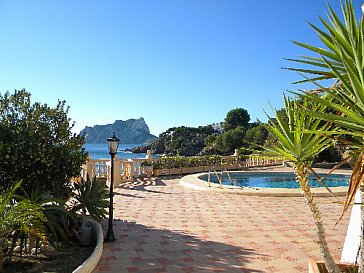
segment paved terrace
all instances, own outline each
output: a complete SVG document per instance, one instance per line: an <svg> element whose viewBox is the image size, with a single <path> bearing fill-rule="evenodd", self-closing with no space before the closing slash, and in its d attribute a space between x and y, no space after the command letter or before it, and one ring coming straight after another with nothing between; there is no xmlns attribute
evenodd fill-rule
<svg viewBox="0 0 364 273"><path fill-rule="evenodd" d="M307 258L320 259L320 254L316 242L315 228L308 208L302 197L260 197L221 193L213 191L199 191L181 186L178 179L166 179L152 178L129 183L117 189L114 199L114 232L117 239L116 243L105 243L103 255L94 273L103 272L227 272L307 272L308 267ZM335 225L341 213L341 207L330 198L318 197L318 201L323 215L329 246L337 260L340 256L349 218L350 210L339 224ZM108 228L104 223L104 232Z"/></svg>

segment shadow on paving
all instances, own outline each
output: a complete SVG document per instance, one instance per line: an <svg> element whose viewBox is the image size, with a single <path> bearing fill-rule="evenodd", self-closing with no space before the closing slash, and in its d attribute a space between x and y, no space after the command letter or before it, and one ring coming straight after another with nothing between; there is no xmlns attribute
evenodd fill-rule
<svg viewBox="0 0 364 273"><path fill-rule="evenodd" d="M117 188L122 189L120 190L125 189L131 190L140 191L151 193L164 194L172 194L170 193L162 192L149 189L145 188L147 187L156 186L166 186L166 184L158 178L153 180L148 178L144 178L146 179L138 179L134 181L123 183ZM123 193L120 193L120 195L123 195Z"/></svg>
<svg viewBox="0 0 364 273"><path fill-rule="evenodd" d="M117 195L125 197L129 197L141 199L145 198L145 197L133 195L134 194L128 194L124 193L114 192L114 195Z"/></svg>
<svg viewBox="0 0 364 273"><path fill-rule="evenodd" d="M250 249L202 239L184 232L174 231L145 226L134 222L129 222L121 220L114 220L114 230L116 242L104 245L106 249L112 249L115 258L112 258L103 256L103 260L109 262L110 269L120 272L141 272L151 270L158 272L218 272L252 272L258 273L263 271L250 269L247 261L262 258L262 255L254 252Z"/></svg>

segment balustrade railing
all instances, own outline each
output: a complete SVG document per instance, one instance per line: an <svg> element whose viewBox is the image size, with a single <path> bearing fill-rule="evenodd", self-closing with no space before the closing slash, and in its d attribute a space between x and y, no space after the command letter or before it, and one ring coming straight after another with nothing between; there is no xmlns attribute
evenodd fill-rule
<svg viewBox="0 0 364 273"><path fill-rule="evenodd" d="M123 182L132 181L136 178L156 176L167 175L178 175L210 171L217 170L215 171L228 170L238 170L251 167L281 165L284 161L279 158L272 158L252 155L247 157L244 161L239 161L236 156L225 156L221 157L221 162L218 162L214 165L205 165L189 167L182 167L174 168L170 167L160 168L154 168L151 166L143 166L143 162L147 161L155 166L164 159L159 158L145 159L146 158L126 159L118 159L114 160L114 186L117 187ZM110 172L111 166L110 160L89 160L86 164L82 166L82 170L81 175L85 180L88 175L91 178L96 176L97 178L105 180L108 185L110 181ZM148 165L153 165L151 164L145 164Z"/></svg>

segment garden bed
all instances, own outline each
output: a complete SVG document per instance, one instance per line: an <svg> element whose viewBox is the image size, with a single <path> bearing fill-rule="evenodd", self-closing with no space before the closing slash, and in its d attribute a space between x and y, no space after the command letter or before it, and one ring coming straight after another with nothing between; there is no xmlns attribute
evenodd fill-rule
<svg viewBox="0 0 364 273"><path fill-rule="evenodd" d="M14 255L11 263L6 263L4 269L4 273L13 273L17 272L34 273L50 272L59 273L65 273L72 272L78 268L92 253L94 249L95 245L87 247L83 247L72 245L71 247L63 249L59 251L45 252L40 254L39 253L37 257L29 255L30 256L23 255L22 259L18 253Z"/></svg>

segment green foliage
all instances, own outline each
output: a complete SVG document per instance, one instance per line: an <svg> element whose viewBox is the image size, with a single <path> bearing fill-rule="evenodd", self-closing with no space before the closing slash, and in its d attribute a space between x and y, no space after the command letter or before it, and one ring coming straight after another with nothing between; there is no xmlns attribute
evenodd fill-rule
<svg viewBox="0 0 364 273"><path fill-rule="evenodd" d="M243 146L245 142L244 139L245 139L246 131L245 127L239 126L223 133L223 134L217 137L216 142L216 150L222 154L228 155L228 154L233 154L235 149Z"/></svg>
<svg viewBox="0 0 364 273"><path fill-rule="evenodd" d="M28 199L24 198L20 198L16 195L16 191L20 188L22 181L21 181L7 190L3 191L0 195L0 272L2 272L3 264L3 250L6 244L6 241L11 232L17 230L26 233L30 233L34 236L44 239L44 223L45 219L42 212L43 208L38 205L33 203Z"/></svg>
<svg viewBox="0 0 364 273"><path fill-rule="evenodd" d="M268 132L262 124L254 124L250 126L249 125L249 129L240 126L225 132L217 137L214 146L216 152L220 154L226 155L230 155L234 153L235 149L239 149L239 153L247 155L264 144L268 136Z"/></svg>
<svg viewBox="0 0 364 273"><path fill-rule="evenodd" d="M205 140L207 136L211 135L216 133L212 126L201 126L197 128L181 126L168 129L167 131L160 134L159 138L164 144L165 148L164 153L172 155L192 156L200 153L205 146Z"/></svg>
<svg viewBox="0 0 364 273"><path fill-rule="evenodd" d="M21 198L15 194L19 187L20 188L22 181L20 181L14 186L10 189L0 194L0 238L6 238L13 230L18 229L27 232L34 231L43 237L43 229L44 217L42 213L43 209L42 207L38 205L31 202L31 200L25 198Z"/></svg>
<svg viewBox="0 0 364 273"><path fill-rule="evenodd" d="M246 110L242 108L235 108L237 109L230 110L227 114L225 118L224 129L225 132L234 129L238 127L246 127L247 129L250 120L250 116Z"/></svg>
<svg viewBox="0 0 364 273"><path fill-rule="evenodd" d="M205 139L205 145L208 146L212 146L216 140L217 139L217 135L215 134L210 134L212 135L208 135Z"/></svg>
<svg viewBox="0 0 364 273"><path fill-rule="evenodd" d="M323 151L319 154L317 156L316 161L319 162L328 162L330 163L341 162L342 158L341 159L341 154L339 149L332 146Z"/></svg>
<svg viewBox="0 0 364 273"><path fill-rule="evenodd" d="M315 156L333 144L331 140L324 136L317 134L316 131L327 130L328 126L324 124L318 119L311 116L301 111L301 109L310 109L313 111L325 112L328 107L312 103L305 99L299 103L296 99L292 101L285 97L284 99L286 115L288 118L288 123L284 122L280 115L276 113L275 121L268 116L270 122L264 125L269 132L277 140L277 145L271 148L265 147L265 151L270 153L275 156L282 156L287 160L291 161L296 165L300 165L304 164L310 167L315 157Z"/></svg>
<svg viewBox="0 0 364 273"><path fill-rule="evenodd" d="M266 140L268 135L268 132L262 123L258 125L250 128L246 131L245 138L245 142L250 143L250 148L255 148L264 144Z"/></svg>
<svg viewBox="0 0 364 273"><path fill-rule="evenodd" d="M161 134L160 135L154 150L169 155L194 156L195 155L211 155L215 154L226 155L231 155L235 149L243 147L244 154L249 154L256 147L263 144L267 135L266 129L259 123L249 123L250 117L247 111L241 107L228 112L225 119L224 132L221 134L210 125L208 126L201 126L197 128L187 127L177 127L171 128ZM163 146L165 149L158 149L156 148Z"/></svg>
<svg viewBox="0 0 364 273"><path fill-rule="evenodd" d="M91 217L98 221L99 221L103 218L105 218L108 213L107 209L109 206L109 192L106 187L105 183L100 181L95 177L91 180L87 177L86 181L82 178L80 182L74 182L73 185L74 193L74 197L77 202L78 203L73 206L72 211L76 212L81 209L83 215L85 215L87 211Z"/></svg>
<svg viewBox="0 0 364 273"><path fill-rule="evenodd" d="M233 164L246 160L247 156L243 155L239 155L239 157L223 157L219 155L206 155L202 156L198 156L188 157L178 156L170 157L166 156L159 159L155 159L149 162L153 167L154 170L159 169L180 168L194 167L207 166L217 166Z"/></svg>
<svg viewBox="0 0 364 273"><path fill-rule="evenodd" d="M58 248L60 243L68 241L68 232L70 225L75 223L76 220L72 213L65 209L65 205L62 201L55 198L48 197L44 194L36 187L29 193L23 190L23 195L34 204L42 207L42 211L44 215L45 223L45 232L47 236L49 242L56 248Z"/></svg>
<svg viewBox="0 0 364 273"><path fill-rule="evenodd" d="M249 123L250 117L247 111L241 107L228 112L225 119L224 128L224 132L219 135L210 135L205 139L206 147L203 149L202 154L211 154L230 155L234 153L235 149L239 149L241 153L246 155L251 153L255 149L264 143L267 137L268 133L262 124L258 122L253 123Z"/></svg>
<svg viewBox="0 0 364 273"><path fill-rule="evenodd" d="M296 44L312 52L315 56L304 56L298 59L290 60L304 65L304 68L290 68L291 70L301 72L305 78L302 82L312 82L325 94L319 96L313 93L305 92L300 93L299 95L333 109L333 111L326 113L321 113L317 111L307 111L309 114L328 122L335 124L335 129L321 132L323 134L336 136L341 135L346 136L346 144L349 143L352 150L358 150L353 153L358 157L352 172L347 198L345 202L344 211L346 211L353 200L356 192L360 185L363 185L364 171L362 167L364 160L364 145L363 141L364 133L364 75L363 71L364 57L364 21L362 17L358 22L352 2L348 0L342 5L343 19L342 21L329 4L328 20L320 18L323 28L311 25L321 41L325 48L313 46L298 42ZM331 88L324 88L317 82L322 80L333 80L334 83ZM360 271L364 271L364 262ZM362 249L362 256L364 256L364 249Z"/></svg>
<svg viewBox="0 0 364 273"><path fill-rule="evenodd" d="M320 212L311 192L308 182L308 177L309 171L313 171L311 167L315 156L332 145L332 141L328 138L317 133L318 131L327 130L329 126L318 119L306 114L301 109L307 109L324 113L327 109L326 106L313 103L305 99L299 101L296 99L290 100L284 97L286 115L288 118L288 123L284 122L282 118L276 112L276 120L273 121L268 115L270 122L265 125L267 129L276 140L278 144L271 148L265 148L266 151L275 156L281 156L286 159L293 162L296 179L300 186L301 190L310 209L316 226L319 247L326 264L331 272L339 272L329 251L326 240Z"/></svg>
<svg viewBox="0 0 364 273"><path fill-rule="evenodd" d="M340 80L346 88L359 91L364 88L361 84L363 80L362 66L364 57L363 50L363 35L364 25L363 20L357 21L352 1L345 1L345 6L342 6L344 19L343 23L328 3L328 21L319 16L319 18L324 28L322 29L310 23L310 25L321 41L324 47L318 47L299 42L293 42L299 46L302 47L315 54L314 56L303 56L297 59L288 59L299 64L304 64L306 68L288 68L293 71L297 71L306 75L304 80L296 83L307 82L314 82L326 80ZM360 94L361 100L361 104L363 98ZM349 85L346 84L350 81Z"/></svg>
<svg viewBox="0 0 364 273"><path fill-rule="evenodd" d="M141 162L141 167L153 166L153 162L149 160L146 160Z"/></svg>
<svg viewBox="0 0 364 273"><path fill-rule="evenodd" d="M66 199L70 194L69 181L71 177L78 176L81 169L81 165L86 161L86 155L83 148L84 138L71 132L73 125L70 125L70 120L67 115L69 110L64 101L59 101L55 108L50 107L46 104L32 103L30 99L31 95L23 89L20 91L16 90L12 95L8 92L0 96L0 188L4 189L10 185L15 181L24 180L23 187L29 193L36 184L42 193L48 192L54 196Z"/></svg>
<svg viewBox="0 0 364 273"><path fill-rule="evenodd" d="M154 160L153 159L152 164L154 169L177 168L191 167L206 166L219 166L223 163L223 159L222 156L218 155L206 155L204 156L198 156L188 157L178 156L170 157L166 156L161 158L162 159Z"/></svg>

